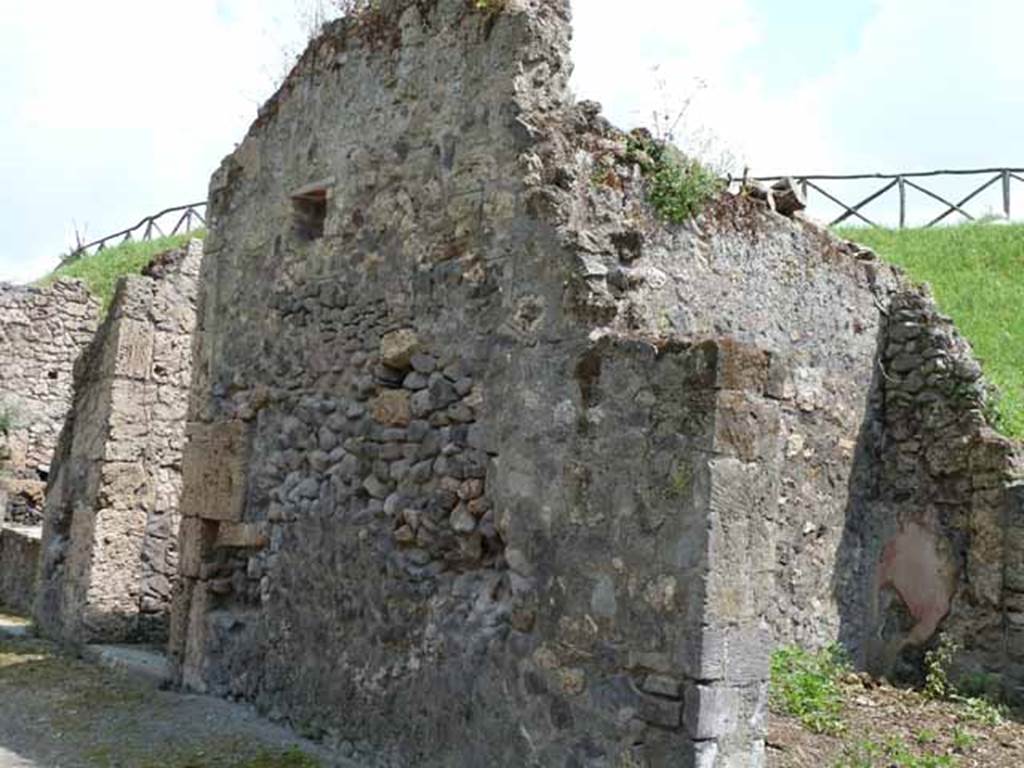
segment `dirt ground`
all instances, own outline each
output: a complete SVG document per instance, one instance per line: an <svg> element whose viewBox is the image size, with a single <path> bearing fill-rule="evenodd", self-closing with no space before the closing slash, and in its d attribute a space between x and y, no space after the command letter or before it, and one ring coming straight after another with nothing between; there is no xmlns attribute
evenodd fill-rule
<svg viewBox="0 0 1024 768"><path fill-rule="evenodd" d="M315 744L257 716L250 708L212 698L158 690L154 685L58 652L53 645L29 636L11 637L11 627L17 631L19 620L0 614L6 632L0 634L0 768L317 768L357 768ZM933 701L916 692L880 685L852 674L844 684L843 732L836 736L813 734L793 718L770 713L767 746L768 768L1021 768L1024 764L1024 718L1014 712L995 725L961 703Z"/></svg>
<svg viewBox="0 0 1024 768"><path fill-rule="evenodd" d="M53 645L29 637L17 638L0 636L0 768L308 768L337 765L319 746L261 718L248 708L216 699L157 690L156 686L57 652Z"/></svg>
<svg viewBox="0 0 1024 768"><path fill-rule="evenodd" d="M795 719L774 713L769 715L766 764L771 768L1020 768L1024 765L1024 727L1019 713L1008 713L1000 724L992 724L963 704L931 700L916 692L873 683L855 676L845 687L844 730L838 737L811 733Z"/></svg>

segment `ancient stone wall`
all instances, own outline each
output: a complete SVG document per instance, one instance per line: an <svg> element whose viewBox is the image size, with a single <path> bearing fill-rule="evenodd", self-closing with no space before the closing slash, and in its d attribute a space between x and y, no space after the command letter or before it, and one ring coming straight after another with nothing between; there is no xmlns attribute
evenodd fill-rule
<svg viewBox="0 0 1024 768"><path fill-rule="evenodd" d="M771 551L774 597L760 607L776 641L815 647L839 639L857 662L888 673L920 674L924 653L944 630L960 647L959 666L1000 680L1006 691L1019 696L1019 566L1020 445L998 435L987 422L987 388L968 346L928 296L862 246L840 241L812 222L782 219L751 199L723 198L685 228L653 227L645 208L633 144L602 120L591 105L581 104L574 133L552 132L539 148L531 167L547 170L546 206L565 223L564 238L578 252L577 273L568 285L579 312L621 333L676 334L684 338L721 333L768 350L779 362L770 397L779 400L782 444L778 506L751 511L771 521L761 546Z"/></svg>
<svg viewBox="0 0 1024 768"><path fill-rule="evenodd" d="M0 510L0 523L5 518L19 524L37 524L41 519L41 501L47 473L60 429L71 403L72 373L74 362L91 339L98 323L99 305L80 281L61 279L45 287L0 285L0 417L6 426L6 434L0 434L0 482L7 493L7 503Z"/></svg>
<svg viewBox="0 0 1024 768"><path fill-rule="evenodd" d="M840 624L825 550L839 539L849 502L845 488L873 375L879 328L877 285L896 278L811 227L776 216L754 201L730 198L701 221L702 231L662 226L643 202L643 187L623 136L599 120L591 106L569 107L564 90L566 17L558 3L480 15L451 0L427 7L384 8L374 25L336 28L315 45L214 181L183 507L181 589L172 641L186 686L245 698L339 740L361 742L381 762L436 764L593 762L600 755L661 765L674 753L716 764L759 759L770 626L803 627L823 638L830 630L792 590L778 609L757 588L774 585L779 550L835 629ZM726 334L761 348L748 393L680 375L700 339L713 336L712 349L747 349ZM822 531L820 572L804 574L796 564L809 520ZM807 468L783 465L800 431ZM322 229L309 223L322 203ZM618 180L605 185L598 165Z"/></svg>
<svg viewBox="0 0 1024 768"><path fill-rule="evenodd" d="M519 338L537 334L535 275L554 239L541 244L518 206L516 153L527 129L515 119L526 102L542 109L547 94L529 83L564 84L565 30L556 7L498 18L476 12L461 0L384 9L356 29L335 28L312 49L235 155L228 159L211 184L212 229L203 266L201 332L193 390L194 439L186 453L185 478L202 477L211 494L186 478L182 548L183 587L171 649L182 658L184 682L192 687L254 699L268 710L340 739L361 742L376 760L396 764L517 763L533 738L539 751L569 753L583 747L557 741L576 717L567 699L586 685L574 669L559 694L521 693L516 658L552 658L540 648L532 578L510 582L499 514L513 513L490 488L495 465L506 445L486 399L504 397L494 359L518 360ZM322 238L311 238L290 195L320 181L328 191ZM546 732L524 737L516 711L527 697L531 702L528 723L541 718ZM522 269L524 281L512 291L505 278ZM520 639L514 658L504 649L512 633Z"/></svg>
<svg viewBox="0 0 1024 768"><path fill-rule="evenodd" d="M142 275L122 278L106 321L75 368L74 407L63 428L47 491L42 563L36 611L37 624L45 634L73 643L149 639L165 636L170 595L177 568L178 505L181 482L181 459L191 366L191 343L195 320L195 294L202 244L195 240L186 248L156 257Z"/></svg>
<svg viewBox="0 0 1024 768"><path fill-rule="evenodd" d="M771 352L779 361L772 395L780 404L781 480L778 509L750 511L772 517L771 534L763 542L774 564L763 577L775 580L777 596L762 608L777 640L815 646L834 640L848 617L865 611L858 587L871 571L859 550L845 546L845 521L863 516L876 484L875 438L883 429L877 358L884 341L885 303L901 283L897 274L868 252L838 240L817 225L776 215L761 203L744 196L720 198L689 226L665 227L645 203L644 184L627 136L609 126L589 103L576 110L577 119L537 148L535 163L551 181L542 189L563 225L564 240L575 252L575 269L568 288L578 316L622 333L698 338L723 334Z"/></svg>
<svg viewBox="0 0 1024 768"><path fill-rule="evenodd" d="M1024 477L1020 446L996 433L986 422L987 392L979 364L949 318L942 316L926 293L907 291L895 294L888 306L886 344L880 368L884 383L884 438L880 446L881 473L878 496L859 533L869 561L878 564L872 579L863 582L870 596L869 620L856 629L869 634L868 663L889 674L918 670L926 644L940 627L962 648L958 658L962 671L994 677L1015 697L1024 681L1018 666L1022 649L1018 627L1024 624L1019 512L1015 512L1014 483Z"/></svg>
<svg viewBox="0 0 1024 768"><path fill-rule="evenodd" d="M354 751L367 765L760 765L771 642L818 645L841 638L860 661L876 656L894 594L918 610L887 543L905 529L896 460L912 443L889 361L917 351L893 324L914 293L896 271L814 224L779 215L753 196L724 194L686 225L667 225L649 208L636 144L601 118L594 103L573 104L567 93L568 3L511 0L495 13L461 0L387 1L319 37L212 180L183 491L180 572L170 646L184 686L248 700ZM983 554L1009 530L983 534L1003 502L972 495L999 487L1015 500L1005 447L972 415L968 473L975 513L957 585L992 575ZM929 477L920 476L913 505L928 503ZM929 381L932 355L910 366ZM914 409L928 403L909 375ZM924 558L942 575L938 544ZM995 608L1004 638L1011 613ZM1010 581L993 588L1009 603Z"/></svg>

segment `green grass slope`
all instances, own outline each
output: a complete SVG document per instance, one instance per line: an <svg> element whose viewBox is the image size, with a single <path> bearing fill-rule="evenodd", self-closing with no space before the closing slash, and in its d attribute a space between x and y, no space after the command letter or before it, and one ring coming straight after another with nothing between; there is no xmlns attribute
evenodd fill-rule
<svg viewBox="0 0 1024 768"><path fill-rule="evenodd" d="M161 238L143 242L129 241L83 257L57 269L39 282L44 286L60 277L77 278L84 281L89 291L101 301L105 311L111 302L118 279L125 275L139 273L156 255L181 246L191 239L204 237L205 231L200 230L187 234Z"/></svg>
<svg viewBox="0 0 1024 768"><path fill-rule="evenodd" d="M972 224L944 228L896 230L849 228L839 230L839 235L872 248L883 258L904 268L913 280L930 284L941 310L952 317L980 359L988 381L997 387L1000 395L996 408L998 427L1005 433L1016 438L1024 438L1024 225Z"/></svg>

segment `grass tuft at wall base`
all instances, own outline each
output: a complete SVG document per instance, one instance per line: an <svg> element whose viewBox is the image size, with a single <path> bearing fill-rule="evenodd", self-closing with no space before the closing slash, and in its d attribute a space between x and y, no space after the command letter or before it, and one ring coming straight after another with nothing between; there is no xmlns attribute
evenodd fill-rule
<svg viewBox="0 0 1024 768"><path fill-rule="evenodd" d="M1024 438L1024 225L994 224L970 224L958 226L901 230L846 228L838 230L839 235L872 248L883 258L904 268L913 280L930 284L940 309L951 317L971 344L983 367L987 380L998 388L1000 396L996 408L996 426L1009 437Z"/></svg>

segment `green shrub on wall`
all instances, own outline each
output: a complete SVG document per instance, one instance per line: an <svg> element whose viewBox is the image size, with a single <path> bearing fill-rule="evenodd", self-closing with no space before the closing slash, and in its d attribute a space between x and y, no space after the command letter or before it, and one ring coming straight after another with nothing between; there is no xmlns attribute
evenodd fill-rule
<svg viewBox="0 0 1024 768"><path fill-rule="evenodd" d="M629 151L632 159L639 164L647 182L647 198L659 215L668 221L678 224L699 213L706 204L723 190L723 184L716 172L695 158L688 157L668 142L655 139L646 130L636 130L629 137Z"/></svg>

